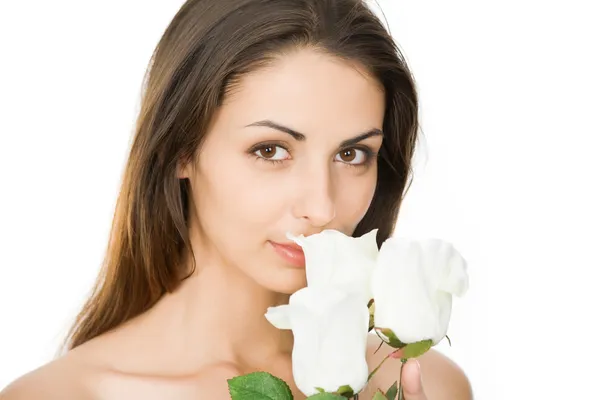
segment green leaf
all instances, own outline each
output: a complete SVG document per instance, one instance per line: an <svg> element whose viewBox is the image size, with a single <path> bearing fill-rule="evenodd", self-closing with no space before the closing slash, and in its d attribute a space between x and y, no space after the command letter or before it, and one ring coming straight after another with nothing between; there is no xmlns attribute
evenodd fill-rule
<svg viewBox="0 0 600 400"><path fill-rule="evenodd" d="M374 328L379 337L389 345L394 348L399 349L403 348L407 345L401 342L390 328Z"/></svg>
<svg viewBox="0 0 600 400"><path fill-rule="evenodd" d="M381 390L378 389L373 398L371 399L374 400L386 400L386 397Z"/></svg>
<svg viewBox="0 0 600 400"><path fill-rule="evenodd" d="M289 386L283 380L265 372L260 371L228 379L229 392L232 400L294 400Z"/></svg>
<svg viewBox="0 0 600 400"><path fill-rule="evenodd" d="M418 342L409 344L404 348L403 353L404 358L408 359L409 358L415 358L420 356L427 352L432 346L433 342L432 340L425 340Z"/></svg>
<svg viewBox="0 0 600 400"><path fill-rule="evenodd" d="M343 385L345 386L340 386L336 392L334 393L340 395L346 398L350 398L354 396L354 392L352 388L348 385Z"/></svg>
<svg viewBox="0 0 600 400"><path fill-rule="evenodd" d="M388 400L392 400L396 399L397 393L398 393L398 389L397 382L394 382L390 387L385 394L385 398Z"/></svg>
<svg viewBox="0 0 600 400"><path fill-rule="evenodd" d="M312 400L346 400L346 398L340 395L331 393L317 393L319 394L315 394L308 397L307 400L311 399Z"/></svg>
<svg viewBox="0 0 600 400"><path fill-rule="evenodd" d="M372 298L369 302L368 306L369 310L369 325L368 332L370 332L374 327L374 320L375 306L374 301Z"/></svg>

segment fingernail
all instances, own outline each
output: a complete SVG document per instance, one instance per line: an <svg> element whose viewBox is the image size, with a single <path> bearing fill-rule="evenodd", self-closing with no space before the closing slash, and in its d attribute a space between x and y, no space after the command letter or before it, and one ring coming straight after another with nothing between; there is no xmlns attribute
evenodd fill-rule
<svg viewBox="0 0 600 400"><path fill-rule="evenodd" d="M398 359L402 358L403 354L402 349L399 349L394 351L388 356L391 358Z"/></svg>
<svg viewBox="0 0 600 400"><path fill-rule="evenodd" d="M421 391L422 389L422 378L421 373L420 364L416 359L415 362L418 373L418 378L419 376L418 383L418 390Z"/></svg>
<svg viewBox="0 0 600 400"><path fill-rule="evenodd" d="M410 367L411 369L410 374L411 372L411 378L408 379L412 382L410 384L406 385L405 389L407 393L414 395L419 394L422 390L422 385L420 365L418 361L414 359L407 361L411 364L415 365ZM417 377L412 377L413 373L417 375ZM413 367L416 371L412 371Z"/></svg>

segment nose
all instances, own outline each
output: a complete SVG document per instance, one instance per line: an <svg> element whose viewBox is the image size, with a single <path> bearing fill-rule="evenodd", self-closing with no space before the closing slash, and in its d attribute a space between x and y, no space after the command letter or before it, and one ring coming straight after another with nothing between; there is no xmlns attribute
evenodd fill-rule
<svg viewBox="0 0 600 400"><path fill-rule="evenodd" d="M297 197L293 207L293 214L295 218L303 219L315 227L324 227L332 221L336 215L336 211L334 195L334 187L330 171L326 168L317 172L313 171L309 173L300 174L299 180Z"/></svg>

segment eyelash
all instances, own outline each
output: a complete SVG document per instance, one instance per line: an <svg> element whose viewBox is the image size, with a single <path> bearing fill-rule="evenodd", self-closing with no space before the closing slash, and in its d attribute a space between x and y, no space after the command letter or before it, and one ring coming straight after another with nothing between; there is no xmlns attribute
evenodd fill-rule
<svg viewBox="0 0 600 400"><path fill-rule="evenodd" d="M354 164L341 161L346 167L364 168L370 165L374 159L375 155L374 151L369 148L365 146L355 146L340 150L336 155L348 150L356 150L364 152L365 161L360 164ZM258 160L272 164L280 164L288 160L278 160L268 159L263 157L256 154L255 153L262 149L270 147L281 148L289 153L289 151L286 147L281 144L275 143L263 143L253 147L253 148L249 150L249 154L253 156Z"/></svg>

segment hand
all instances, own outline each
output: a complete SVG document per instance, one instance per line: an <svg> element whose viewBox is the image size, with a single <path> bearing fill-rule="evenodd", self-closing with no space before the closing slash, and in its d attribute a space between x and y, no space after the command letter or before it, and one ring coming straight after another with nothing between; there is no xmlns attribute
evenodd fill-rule
<svg viewBox="0 0 600 400"><path fill-rule="evenodd" d="M402 369L402 380L401 382L403 390L404 400L428 400L423 390L423 387L419 362L415 359L409 359L404 365Z"/></svg>

